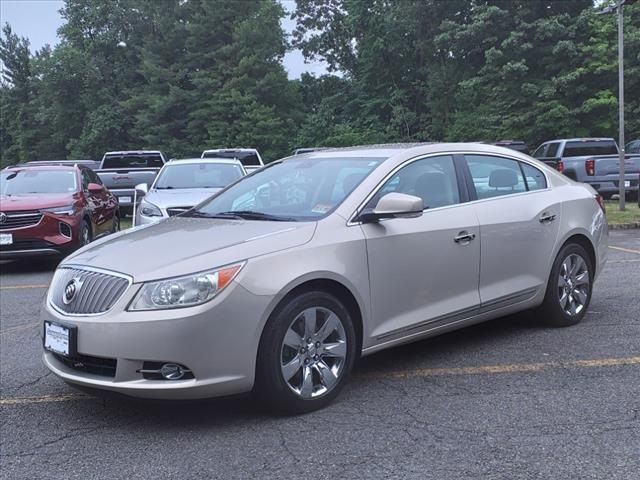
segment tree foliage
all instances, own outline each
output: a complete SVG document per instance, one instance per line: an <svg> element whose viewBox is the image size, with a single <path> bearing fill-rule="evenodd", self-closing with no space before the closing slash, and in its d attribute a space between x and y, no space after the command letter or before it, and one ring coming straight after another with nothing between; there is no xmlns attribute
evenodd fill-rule
<svg viewBox="0 0 640 480"><path fill-rule="evenodd" d="M6 23L0 41L2 68L0 91L0 160L3 164L45 158L99 158L106 149L160 148L172 156L197 156L204 148L255 146L270 160L300 146L334 146L399 141L490 141L505 138L524 139L531 146L550 138L566 136L617 136L617 29L614 15L596 15L592 0L298 0L293 15L298 24L290 40L279 25L285 11L277 0L66 0L62 13L66 22L59 31L60 44L31 53L28 41L16 35ZM640 136L640 4L625 7L626 105L628 138ZM309 59L322 59L330 72L320 77L305 74L298 80L288 80L281 60L292 42Z"/></svg>

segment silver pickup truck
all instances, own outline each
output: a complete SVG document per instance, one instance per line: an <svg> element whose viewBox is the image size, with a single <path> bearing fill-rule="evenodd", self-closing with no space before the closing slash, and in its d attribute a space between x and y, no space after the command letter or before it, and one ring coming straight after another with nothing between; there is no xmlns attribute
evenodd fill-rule
<svg viewBox="0 0 640 480"><path fill-rule="evenodd" d="M619 192L619 152L617 144L613 138L574 138L572 139L562 139L545 142L536 149L532 156L544 162L562 172L571 179L591 185L605 199ZM640 161L640 154L628 154L624 156L625 190L631 196L637 196L639 187Z"/></svg>
<svg viewBox="0 0 640 480"><path fill-rule="evenodd" d="M100 168L96 171L103 183L112 193L118 197L121 215L131 214L133 210L135 186L142 183L151 185L160 170L166 162L164 154L159 151L143 150L141 151L117 151L105 153L100 164Z"/></svg>

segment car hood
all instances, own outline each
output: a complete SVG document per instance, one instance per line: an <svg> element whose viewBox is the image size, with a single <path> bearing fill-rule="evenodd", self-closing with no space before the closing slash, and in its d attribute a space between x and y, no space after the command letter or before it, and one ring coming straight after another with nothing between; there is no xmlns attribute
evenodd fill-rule
<svg viewBox="0 0 640 480"><path fill-rule="evenodd" d="M178 276L209 269L298 246L310 241L316 228L316 222L288 222L254 221L181 217L173 217L154 224L130 229L88 245L65 259L64 264L83 265L106 269L131 275L135 282L139 282Z"/></svg>
<svg viewBox="0 0 640 480"><path fill-rule="evenodd" d="M6 213L14 211L36 210L61 206L68 205L74 202L72 194L62 193L60 194L32 194L0 195L0 209Z"/></svg>
<svg viewBox="0 0 640 480"><path fill-rule="evenodd" d="M189 207L197 205L222 189L220 188L198 188L196 189L155 190L150 191L145 197L145 200L159 207L164 209L172 207Z"/></svg>

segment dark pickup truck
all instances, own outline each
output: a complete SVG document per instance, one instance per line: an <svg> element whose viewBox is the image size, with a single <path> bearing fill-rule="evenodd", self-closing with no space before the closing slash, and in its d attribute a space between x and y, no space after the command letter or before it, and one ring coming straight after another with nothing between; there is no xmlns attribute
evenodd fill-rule
<svg viewBox="0 0 640 480"><path fill-rule="evenodd" d="M619 152L617 144L613 138L575 138L549 141L544 143L534 152L532 156L562 172L571 179L591 185L604 198L608 198L619 192ZM626 192L637 196L639 186L640 162L640 154L627 154L624 158L624 185Z"/></svg>
<svg viewBox="0 0 640 480"><path fill-rule="evenodd" d="M104 184L112 193L118 197L121 215L131 214L133 210L135 191L135 186L141 183L152 184L159 171L166 162L164 154L159 151L144 150L140 151L126 151L108 152L104 154L100 167L96 172Z"/></svg>

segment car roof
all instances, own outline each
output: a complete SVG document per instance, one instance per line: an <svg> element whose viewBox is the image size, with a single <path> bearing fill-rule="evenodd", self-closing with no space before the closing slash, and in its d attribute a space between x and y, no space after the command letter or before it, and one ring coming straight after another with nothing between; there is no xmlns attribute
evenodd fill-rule
<svg viewBox="0 0 640 480"><path fill-rule="evenodd" d="M157 150L128 150L126 151L110 151L105 153L104 155L129 155L154 154L161 154L161 151Z"/></svg>
<svg viewBox="0 0 640 480"><path fill-rule="evenodd" d="M297 159L302 158L316 159L327 158L335 158L338 153L341 157L356 158L368 158L379 157L387 159L401 155L407 157L436 153L463 152L486 153L506 154L528 160L532 157L517 151L505 147L481 143L433 143L403 143L355 146L351 147L338 148L334 148L306 153L294 156L287 157L283 160Z"/></svg>
<svg viewBox="0 0 640 480"><path fill-rule="evenodd" d="M608 141L615 142L615 139L608 137L584 137L580 138L565 138L561 139L549 140L542 143L560 142L562 141L569 142L577 142L600 141Z"/></svg>
<svg viewBox="0 0 640 480"><path fill-rule="evenodd" d="M257 152L257 149L253 148L218 148L216 149L210 149L204 150L203 154L204 153L226 152Z"/></svg>
<svg viewBox="0 0 640 480"><path fill-rule="evenodd" d="M222 158L199 158L177 159L173 159L168 162L167 165L178 164L201 164L205 163L220 164L226 164L243 165L240 161L236 159Z"/></svg>
<svg viewBox="0 0 640 480"><path fill-rule="evenodd" d="M70 171L74 171L80 168L89 168L84 165L67 165L55 164L51 165L17 164L8 166L3 170L34 170L53 171L57 170Z"/></svg>

